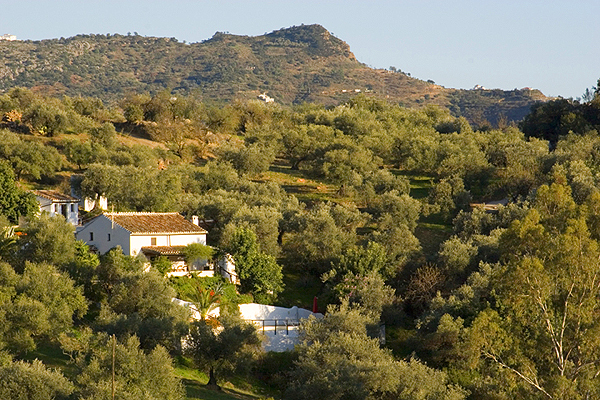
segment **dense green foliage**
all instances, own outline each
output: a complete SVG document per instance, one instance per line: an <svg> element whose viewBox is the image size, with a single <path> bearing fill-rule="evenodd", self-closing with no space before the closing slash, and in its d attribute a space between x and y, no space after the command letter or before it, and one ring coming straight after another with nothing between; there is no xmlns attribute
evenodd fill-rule
<svg viewBox="0 0 600 400"><path fill-rule="evenodd" d="M308 308L314 294L331 305L323 321L310 320L302 327L303 342L287 360L285 369L262 379L277 385L284 398L429 399L581 399L598 397L598 344L600 205L600 137L591 124L579 130L571 128L551 138L525 134L514 126L476 129L447 110L432 106L409 110L362 94L335 108L309 104L293 107L250 101L215 107L178 94L132 95L109 107L96 98L49 98L25 89L13 89L0 96L2 123L0 153L0 229L0 374L11 375L0 387L8 396L21 396L16 387L31 387L35 395L88 399L108 397L113 342L117 350L117 387L124 398L182 398L180 382L174 376L170 357L184 354L209 373L214 386L229 375L268 370L269 357L260 354L255 329L236 320L238 302L255 301L288 305L289 293L304 292L300 305ZM71 182L80 193L94 198L103 194L116 211L172 211L201 216L209 227L208 244L233 255L240 284L238 288L219 279L164 278L164 259L146 271L144 259L125 256L118 247L99 257L73 238L73 228L61 217L35 216L33 204L23 188L57 188L65 192ZM26 358L27 353L45 346L60 347L70 358L64 376ZM176 296L193 302L204 320L190 325L188 310L170 301ZM187 260L210 257L209 247L188 246ZM305 40L313 52L329 51L325 42ZM381 322L389 331L386 346L377 341ZM16 229L10 224L26 214L29 221ZM581 106L596 112L597 96ZM549 108L569 121L570 108L556 110ZM526 121L536 126L541 106ZM207 315L218 306L222 312L220 320ZM481 204L499 199L503 205ZM185 348L180 340L191 332Z"/></svg>
<svg viewBox="0 0 600 400"><path fill-rule="evenodd" d="M560 137L565 136L570 133L580 134L584 134L589 131L600 129L600 119L599 115L600 105L600 98L593 98L591 101L583 103L569 99L560 99L534 105L531 111L520 124L520 127L527 136L538 137L549 141L553 147L556 145Z"/></svg>
<svg viewBox="0 0 600 400"><path fill-rule="evenodd" d="M0 160L0 214L4 216L14 223L18 222L19 216L26 216L32 214L38 206L34 196L21 190L15 183L13 170L4 162Z"/></svg>
<svg viewBox="0 0 600 400"><path fill-rule="evenodd" d="M175 376L171 358L166 350L162 347L158 346L146 353L140 347L139 341L134 336L120 343L112 343L111 339L103 334L96 336L84 336L80 341L78 349L74 351L76 364L78 371L76 382L78 395L83 399L98 400L111 398L113 363L114 361L114 384L115 392L121 399L153 399L180 400L184 398L183 388L179 379Z"/></svg>
<svg viewBox="0 0 600 400"><path fill-rule="evenodd" d="M192 326L187 341L186 353L191 356L198 368L209 371L209 386L218 386L216 375L234 371L239 366L252 357L252 353L257 351L260 345L260 340L254 325L239 320L220 318L221 326L218 330L204 321L196 321Z"/></svg>
<svg viewBox="0 0 600 400"><path fill-rule="evenodd" d="M35 349L38 342L43 341L56 342L61 333L68 331L73 326L73 317L82 317L87 309L87 303L80 288L75 287L73 282L66 274L58 272L54 266L46 264L35 264L27 263L22 274L17 273L10 265L4 263L0 265L0 347L9 349L16 353L22 353Z"/></svg>
<svg viewBox="0 0 600 400"><path fill-rule="evenodd" d="M366 325L371 321L361 313L361 309L349 309L346 303L337 309L330 309L322 322L311 318L303 327L304 341L298 348L299 359L291 375L292 380L285 397L289 399L386 399L391 398L407 400L428 399L460 400L465 398L465 392L459 388L448 384L446 374L431 369L413 359L408 362L395 360L390 352L380 348L378 339L367 337Z"/></svg>
<svg viewBox="0 0 600 400"><path fill-rule="evenodd" d="M51 370L44 366L42 362L37 360L30 364L22 361L13 362L9 360L3 360L0 363L0 396L5 399L26 400L45 400L49 399L66 400L73 391L73 385L59 372Z"/></svg>
<svg viewBox="0 0 600 400"><path fill-rule="evenodd" d="M241 228L234 232L225 249L236 259L236 272L240 280L240 291L252 293L258 302L264 302L268 303L270 299L275 299L283 289L281 267L277 263L275 257L261 252L257 242L256 235L252 230Z"/></svg>

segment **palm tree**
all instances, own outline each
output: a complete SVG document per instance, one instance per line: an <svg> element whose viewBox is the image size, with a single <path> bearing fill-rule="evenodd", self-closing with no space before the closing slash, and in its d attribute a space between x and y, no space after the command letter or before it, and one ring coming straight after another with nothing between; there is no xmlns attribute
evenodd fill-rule
<svg viewBox="0 0 600 400"><path fill-rule="evenodd" d="M212 311L219 307L220 301L224 291L222 285L219 281L211 288L204 288L198 283L196 283L195 291L190 295L187 296L189 301L191 301L194 305L195 310L199 313L202 321L206 321L207 318Z"/></svg>
<svg viewBox="0 0 600 400"><path fill-rule="evenodd" d="M13 249L16 242L16 238L14 234L14 227L10 226L5 226L0 232L0 259L5 258L6 260L6 256L10 254Z"/></svg>

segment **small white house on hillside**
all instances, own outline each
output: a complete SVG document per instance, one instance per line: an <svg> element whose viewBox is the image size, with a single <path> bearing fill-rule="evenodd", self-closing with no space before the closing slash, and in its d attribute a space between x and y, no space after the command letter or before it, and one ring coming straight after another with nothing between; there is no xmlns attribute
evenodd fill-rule
<svg viewBox="0 0 600 400"><path fill-rule="evenodd" d="M35 190L31 192L36 196L37 201L40 205L40 211L47 212L52 216L61 215L70 223L74 225L79 225L79 220L78 207L79 199L68 195L63 194L53 190Z"/></svg>
<svg viewBox="0 0 600 400"><path fill-rule="evenodd" d="M199 225L199 220L197 216L193 216L191 222L178 213L124 212L126 213L104 213L93 219L76 232L76 238L83 241L99 254L104 254L116 246L120 246L125 255L136 256L141 253L151 262L158 257L165 257L171 262L172 266L168 276L183 276L192 274L203 276L214 276L216 268L225 279L236 284L240 284L235 269L235 262L231 256L227 254L222 257L215 263L204 260L197 260L191 264L187 263L184 252L187 245L194 243L206 245L206 239L207 231Z"/></svg>
<svg viewBox="0 0 600 400"><path fill-rule="evenodd" d="M76 233L76 239L85 241L89 246L93 246L100 254L104 254L116 246L120 246L126 255L136 256L144 249L155 250L159 253L167 252L167 249L178 250L189 244L194 243L206 244L207 231L197 224L186 219L179 213L124 212L126 213L103 213L89 222Z"/></svg>

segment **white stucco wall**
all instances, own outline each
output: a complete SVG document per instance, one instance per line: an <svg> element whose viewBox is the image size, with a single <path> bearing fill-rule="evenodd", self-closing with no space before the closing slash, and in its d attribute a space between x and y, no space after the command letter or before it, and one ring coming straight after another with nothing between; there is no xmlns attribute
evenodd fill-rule
<svg viewBox="0 0 600 400"><path fill-rule="evenodd" d="M128 255L135 256L140 252L141 248L154 245L159 246L168 246L187 245L193 243L199 243L206 244L206 234L201 234L197 233L191 234L133 234L116 224L113 225L112 221L103 214L90 222L77 232L76 236L78 240L82 240L88 244L96 246L101 254L105 253L118 245L122 247L124 254ZM94 235L93 240L89 237L92 231ZM152 244L152 238L156 238L156 243ZM108 242L108 234L112 236Z"/></svg>
<svg viewBox="0 0 600 400"><path fill-rule="evenodd" d="M230 254L226 254L218 260L218 265L222 277L230 282L235 284L239 284L239 279L236 273L235 264L235 260Z"/></svg>
<svg viewBox="0 0 600 400"><path fill-rule="evenodd" d="M289 308L253 303L248 303L246 304L240 304L239 307L242 318L246 320L279 320L283 321L288 320L292 321L293 320L297 321L301 319L308 318L311 314L318 318L322 318L323 315L319 313L312 313L311 311L296 307ZM275 324L272 321L268 324Z"/></svg>
<svg viewBox="0 0 600 400"><path fill-rule="evenodd" d="M130 255L136 256L140 252L141 248L153 245L160 246L170 246L169 239L168 235L136 235L132 234L130 237ZM152 238L156 238L156 243L152 245Z"/></svg>
<svg viewBox="0 0 600 400"><path fill-rule="evenodd" d="M102 214L87 224L75 234L78 240L83 240L86 244L95 246L101 254L104 254L116 246L121 246L124 254L131 255L130 252L131 247L129 238L130 234L128 231L116 224L113 227L112 221ZM92 240L89 233L93 233L93 238ZM108 239L108 234L110 234L110 242Z"/></svg>
<svg viewBox="0 0 600 400"><path fill-rule="evenodd" d="M281 352L292 350L294 346L300 343L299 330L299 325L301 320L313 316L316 318L323 318L323 314L319 313L312 313L311 311L296 307L288 308L253 303L239 304L240 313L243 319L254 322L258 330L266 338L263 342L263 348L267 351Z"/></svg>
<svg viewBox="0 0 600 400"><path fill-rule="evenodd" d="M200 243L206 246L206 234L193 233L195 234L192 234L171 235L171 244L169 244L173 246L182 245L187 245L193 243Z"/></svg>
<svg viewBox="0 0 600 400"><path fill-rule="evenodd" d="M45 211L52 214L53 210L51 206L52 204L51 200L48 199L44 197L38 196L36 196L38 202L39 202L41 211Z"/></svg>
<svg viewBox="0 0 600 400"><path fill-rule="evenodd" d="M131 255L136 255L140 252L141 248L154 245L159 246L177 246L181 245L184 246L193 243L197 243L206 244L206 234L172 234L168 235L152 234L132 234L130 238L130 247ZM156 238L156 243L152 245L152 238Z"/></svg>
<svg viewBox="0 0 600 400"><path fill-rule="evenodd" d="M78 225L79 223L78 209L78 205L77 201L72 203L68 203L67 206L67 216L66 218L68 222L74 225Z"/></svg>
<svg viewBox="0 0 600 400"><path fill-rule="evenodd" d="M241 317L249 322L253 322L257 328L258 332L262 334L264 338L261 346L267 351L281 352L292 350L294 346L300 343L299 330L299 326L300 320L313 316L316 318L323 318L323 314L319 313L313 313L307 310L296 307L288 308L253 303L239 304ZM172 301L191 310L192 318L200 319L200 315L195 309L192 303L177 299L173 299ZM209 314L214 317L220 316L218 307Z"/></svg>
<svg viewBox="0 0 600 400"><path fill-rule="evenodd" d="M106 210L108 209L108 205L107 198L103 196L99 196L95 199L93 199L88 197L81 200L80 199L80 204L85 211L89 211L93 210L96 206L102 210Z"/></svg>

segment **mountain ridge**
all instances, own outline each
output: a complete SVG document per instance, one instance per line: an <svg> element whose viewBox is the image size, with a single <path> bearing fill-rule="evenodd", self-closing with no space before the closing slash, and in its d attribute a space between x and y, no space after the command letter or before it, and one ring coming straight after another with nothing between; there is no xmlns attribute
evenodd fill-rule
<svg viewBox="0 0 600 400"><path fill-rule="evenodd" d="M205 101L232 101L236 99L251 99L262 93L267 93L283 105L310 102L333 105L346 101L359 92L411 107L418 107L431 104L447 107L456 115L462 115L473 121L487 121L496 125L502 118L509 121L522 119L535 102L548 100L540 91L525 89L508 91L500 90L468 90L447 88L412 77L402 72L371 68L357 60L347 43L333 35L320 25L302 25L280 29L260 36L244 36L218 32L209 39L191 44L183 43L174 38L147 37L136 35L79 35L69 38L28 41L0 42L0 92L16 86L23 86L52 95L95 96L107 101L114 101L128 95L147 92L152 93L167 89L174 93L191 94Z"/></svg>

